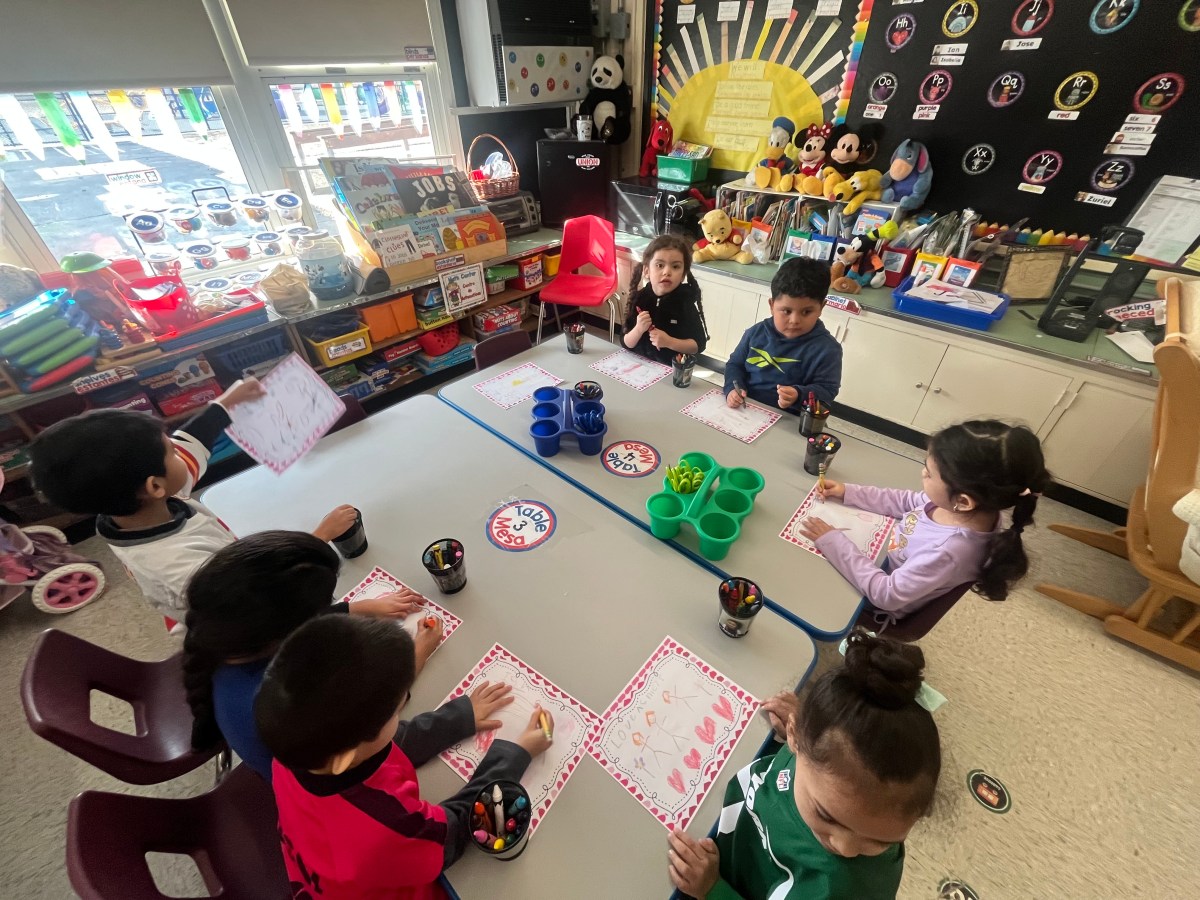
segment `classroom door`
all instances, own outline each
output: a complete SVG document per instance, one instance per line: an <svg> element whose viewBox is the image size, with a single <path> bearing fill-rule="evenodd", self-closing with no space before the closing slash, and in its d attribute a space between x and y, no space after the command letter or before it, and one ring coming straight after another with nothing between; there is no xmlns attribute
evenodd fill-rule
<svg viewBox="0 0 1200 900"><path fill-rule="evenodd" d="M860 317L851 319L843 324L841 331L843 350L842 385L836 402L889 420L908 425L913 420L947 348L945 344L871 324Z"/></svg>

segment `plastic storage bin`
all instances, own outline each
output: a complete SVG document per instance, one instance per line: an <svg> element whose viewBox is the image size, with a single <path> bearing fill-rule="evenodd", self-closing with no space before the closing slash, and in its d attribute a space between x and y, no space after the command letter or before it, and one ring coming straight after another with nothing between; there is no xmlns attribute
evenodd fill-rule
<svg viewBox="0 0 1200 900"><path fill-rule="evenodd" d="M386 302L362 308L359 312L368 329L372 342L376 344L394 337L400 333L391 304Z"/></svg>
<svg viewBox="0 0 1200 900"><path fill-rule="evenodd" d="M414 331L419 328L414 305L414 299L412 293L395 299L389 302L399 333Z"/></svg>
<svg viewBox="0 0 1200 900"><path fill-rule="evenodd" d="M596 455L601 452L604 437L607 432L607 424L604 420L605 408L600 402L577 398L572 390L548 386L537 389L533 396L535 404L532 410L534 420L529 430L538 454L546 458L559 453L561 437L567 436L575 438L583 455ZM598 429L588 431L587 424L589 420L600 425Z"/></svg>
<svg viewBox="0 0 1200 900"><path fill-rule="evenodd" d="M921 299L910 297L906 293L913 288L913 277L908 277L893 291L894 307L900 312L970 329L986 331L1005 314L1010 303L1010 296L1001 293L1002 301L998 307L990 313L986 313Z"/></svg>
<svg viewBox="0 0 1200 900"><path fill-rule="evenodd" d="M708 176L710 158L690 159L658 155L657 160L657 176L660 181L689 184L703 181Z"/></svg>
<svg viewBox="0 0 1200 900"><path fill-rule="evenodd" d="M364 325L354 331L323 341L317 342L305 336L305 341L310 345L321 365L328 366L339 364L369 354L373 348L368 327Z"/></svg>
<svg viewBox="0 0 1200 900"><path fill-rule="evenodd" d="M250 337L227 346L211 348L205 351L215 370L228 377L241 378L244 371L262 363L287 355L292 350L282 327L262 334Z"/></svg>
<svg viewBox="0 0 1200 900"><path fill-rule="evenodd" d="M718 465L712 456L699 452L689 452L682 455L682 460L706 473L700 488L693 493L682 493L673 489L669 480L664 478L664 491L651 495L645 503L650 517L651 533L659 539L668 540L676 537L682 524L689 524L696 531L700 552L706 559L715 561L725 558L732 544L740 537L742 521L752 512L756 496L766 484L761 474L755 470L741 467L727 468Z"/></svg>

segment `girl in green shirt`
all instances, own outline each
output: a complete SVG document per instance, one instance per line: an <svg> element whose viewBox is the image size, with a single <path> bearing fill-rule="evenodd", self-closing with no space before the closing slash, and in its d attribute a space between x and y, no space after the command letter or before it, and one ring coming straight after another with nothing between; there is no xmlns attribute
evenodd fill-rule
<svg viewBox="0 0 1200 900"><path fill-rule="evenodd" d="M702 900L895 900L902 874L905 838L917 819L926 814L933 799L941 764L939 736L931 714L915 701L922 683L923 653L917 648L858 631L849 636L844 665L819 677L802 700L792 693L773 698L763 706L785 732L787 743L775 755L761 758L739 772L728 786L715 840L697 840L678 830L669 835L669 876L681 893Z"/></svg>

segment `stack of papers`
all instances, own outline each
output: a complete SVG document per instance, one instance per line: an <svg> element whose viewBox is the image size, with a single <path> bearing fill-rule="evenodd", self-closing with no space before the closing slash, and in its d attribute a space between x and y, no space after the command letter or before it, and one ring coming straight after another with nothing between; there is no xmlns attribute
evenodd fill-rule
<svg viewBox="0 0 1200 900"><path fill-rule="evenodd" d="M940 303L946 305L983 313L991 313L1005 301L1000 294L960 286L936 279L932 279L908 291L906 297Z"/></svg>

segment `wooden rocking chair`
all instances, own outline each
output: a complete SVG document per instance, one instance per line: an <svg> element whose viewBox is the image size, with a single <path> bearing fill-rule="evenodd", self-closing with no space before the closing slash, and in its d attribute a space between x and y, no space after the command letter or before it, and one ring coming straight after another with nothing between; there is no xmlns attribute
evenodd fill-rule
<svg viewBox="0 0 1200 900"><path fill-rule="evenodd" d="M1180 573L1180 558L1187 525L1171 511L1176 501L1197 487L1200 444L1200 282L1169 277L1158 283L1158 294L1167 301L1166 338L1153 352L1161 378L1154 411L1149 471L1145 484L1137 489L1131 499L1126 527L1105 532L1054 523L1049 528L1090 546L1127 559L1150 583L1148 590L1126 610L1104 599L1054 585L1038 585L1039 592L1104 621L1107 632L1191 669L1200 670L1200 644L1196 630L1200 627L1200 585ZM1153 628L1166 603L1177 596L1197 607L1182 626L1169 633Z"/></svg>

